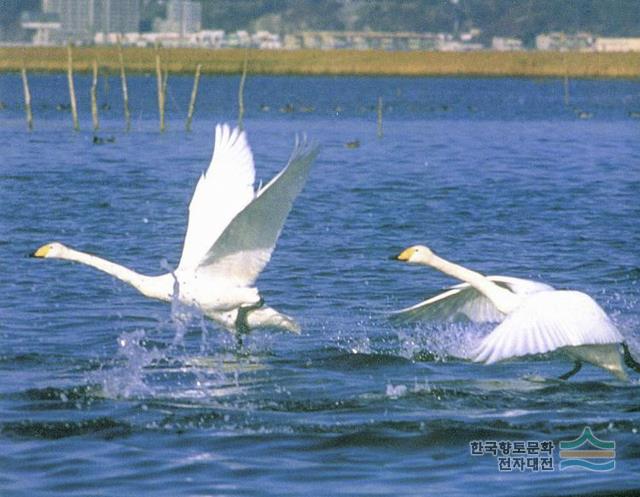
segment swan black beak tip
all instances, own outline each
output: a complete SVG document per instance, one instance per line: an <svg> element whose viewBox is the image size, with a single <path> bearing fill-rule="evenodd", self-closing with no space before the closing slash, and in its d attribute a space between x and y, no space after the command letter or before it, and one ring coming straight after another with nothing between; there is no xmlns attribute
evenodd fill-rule
<svg viewBox="0 0 640 497"><path fill-rule="evenodd" d="M398 259L399 255L397 253L396 255L392 255L387 258L390 260L400 260Z"/></svg>

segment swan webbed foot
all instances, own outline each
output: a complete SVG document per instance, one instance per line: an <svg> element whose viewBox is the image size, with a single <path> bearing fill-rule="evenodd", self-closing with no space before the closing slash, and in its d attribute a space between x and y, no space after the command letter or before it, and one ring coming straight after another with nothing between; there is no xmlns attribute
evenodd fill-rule
<svg viewBox="0 0 640 497"><path fill-rule="evenodd" d="M566 373L558 377L558 379L562 380L566 380L568 379L580 371L582 367L582 362L577 360L576 360L574 364L574 368Z"/></svg>
<svg viewBox="0 0 640 497"><path fill-rule="evenodd" d="M622 342L623 353L623 357L625 365L636 372L640 373L640 364L633 357L630 352L628 345L624 342Z"/></svg>

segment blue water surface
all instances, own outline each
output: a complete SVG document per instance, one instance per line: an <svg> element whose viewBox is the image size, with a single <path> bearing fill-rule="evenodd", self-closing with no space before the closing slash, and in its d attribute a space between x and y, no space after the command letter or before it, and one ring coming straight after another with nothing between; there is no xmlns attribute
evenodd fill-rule
<svg viewBox="0 0 640 497"><path fill-rule="evenodd" d="M125 132L119 79L99 78L100 130L91 131L88 75L76 75L81 130L73 133L65 75L30 74L35 130L26 131L19 74L0 74L0 256L2 271L0 282L0 495L115 496L456 495L633 495L640 490L640 384L636 373L625 383L590 365L569 381L554 380L573 366L560 354L526 358L488 367L459 359L492 327L425 323L394 326L386 319L389 312L419 301L454 282L435 271L390 261L387 257L414 243L426 243L443 256L483 272L529 278L590 293L612 317L636 354L640 351L640 86L637 81L570 81L568 104L560 80L509 79L248 77L244 122L255 157L258 177L265 182L285 164L297 133L304 132L323 147L307 184L293 208L272 259L257 283L267 303L301 322L302 336L264 331L251 335L239 349L234 338L211 322L144 298L122 282L78 264L25 257L40 245L54 239L153 275L177 265L186 226L187 206L198 177L210 160L215 122L236 122L238 77L202 77L192 133L183 130L193 78L169 75L166 132L159 133L154 78L143 75L129 77L131 132ZM552 470L499 471L498 457L471 455L472 441L554 442ZM607 472L560 470L559 441L577 439L587 425L599 439L616 442L615 469ZM383 137L377 138L377 97L383 101Z"/></svg>

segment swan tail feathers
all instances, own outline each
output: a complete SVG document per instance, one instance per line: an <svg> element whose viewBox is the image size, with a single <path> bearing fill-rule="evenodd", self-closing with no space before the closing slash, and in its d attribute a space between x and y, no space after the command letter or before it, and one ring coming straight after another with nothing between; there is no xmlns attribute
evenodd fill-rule
<svg viewBox="0 0 640 497"><path fill-rule="evenodd" d="M268 328L286 331L295 334L301 334L301 327L293 318L274 309L268 306L264 306L249 312L246 319L248 327L251 330L263 328Z"/></svg>

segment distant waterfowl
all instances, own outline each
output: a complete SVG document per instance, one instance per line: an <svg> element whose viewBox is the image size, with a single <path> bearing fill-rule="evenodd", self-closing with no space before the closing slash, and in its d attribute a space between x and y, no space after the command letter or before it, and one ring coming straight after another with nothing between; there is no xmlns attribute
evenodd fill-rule
<svg viewBox="0 0 640 497"><path fill-rule="evenodd" d="M92 140L93 144L99 145L107 143L114 143L115 141L115 137L113 136L109 136L105 138L101 137L97 135L94 135Z"/></svg>
<svg viewBox="0 0 640 497"><path fill-rule="evenodd" d="M349 149L355 149L360 147L360 141L356 139L348 142L346 142L345 147Z"/></svg>
<svg viewBox="0 0 640 497"><path fill-rule="evenodd" d="M287 104L280 108L280 112L283 113L290 113L294 112L295 109L293 105L289 103L287 103Z"/></svg>
<svg viewBox="0 0 640 497"><path fill-rule="evenodd" d="M489 335L485 337L471 355L472 360L489 364L515 357L561 350L575 360L575 367L559 378L567 379L579 371L583 362L591 363L610 372L620 379L627 379L622 363L639 372L640 366L632 357L622 335L600 306L588 295L579 291L557 290L546 284L522 279L503 276L485 276L439 257L425 246L417 245L408 248L392 259L429 266L464 282L448 289L444 292L416 305L399 311L391 317L396 320L432 319L455 320L462 316L474 322L500 322Z"/></svg>
<svg viewBox="0 0 640 497"><path fill-rule="evenodd" d="M232 331L245 332L255 328L272 327L299 333L299 326L292 318L266 306L254 284L259 275L269 261L284 223L295 199L304 186L318 149L298 140L286 167L264 186L254 191L255 173L253 157L244 132L237 129L232 130L226 125L217 125L215 132L215 147L209 168L199 179L189 206L189 218L180 263L175 271L158 276L145 276L125 267L87 253L78 251L56 242L44 245L32 253L33 257L66 259L88 265L107 273L131 285L147 297L167 301L177 298L182 303L197 307L206 315Z"/></svg>
<svg viewBox="0 0 640 497"><path fill-rule="evenodd" d="M587 119L591 119L594 115L590 112L579 109L576 109L575 112L576 116L580 119L587 120Z"/></svg>

